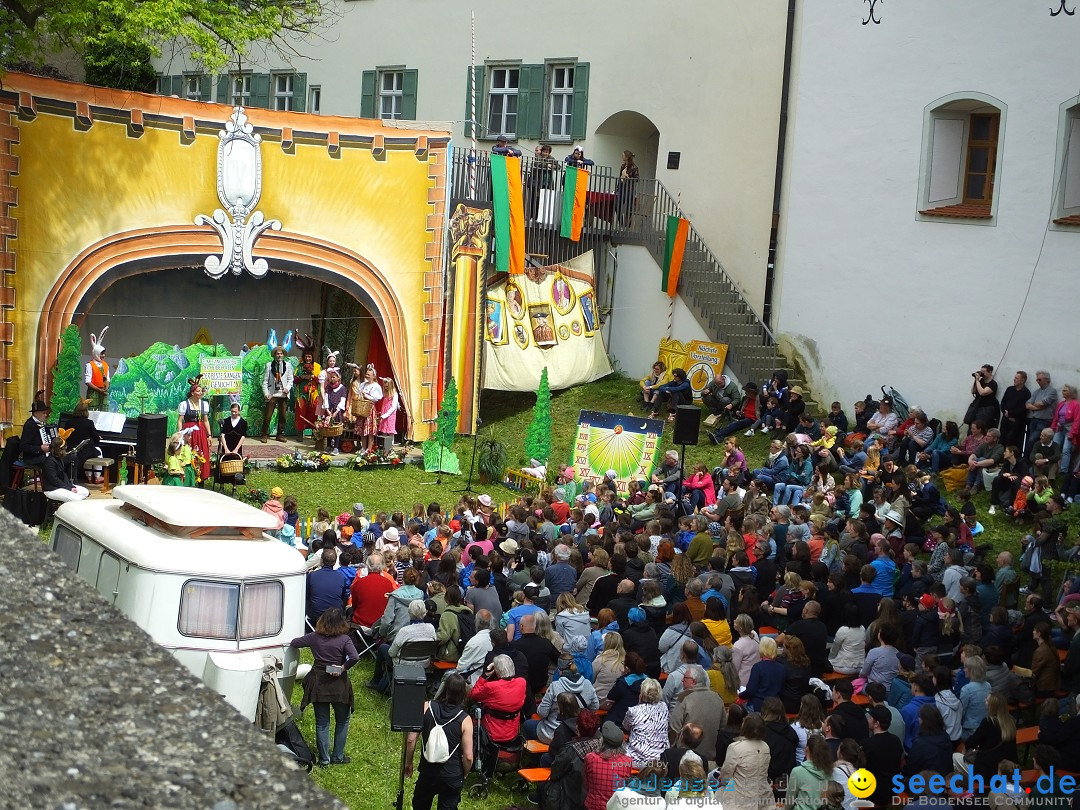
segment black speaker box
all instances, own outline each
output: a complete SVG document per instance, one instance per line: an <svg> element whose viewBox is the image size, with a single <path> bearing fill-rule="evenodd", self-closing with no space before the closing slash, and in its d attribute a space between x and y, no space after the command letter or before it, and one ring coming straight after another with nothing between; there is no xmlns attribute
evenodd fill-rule
<svg viewBox="0 0 1080 810"><path fill-rule="evenodd" d="M164 462L167 437L167 416L163 414L143 414L138 417L138 423L136 449L136 463L146 466Z"/></svg>
<svg viewBox="0 0 1080 810"><path fill-rule="evenodd" d="M701 408L693 405L678 405L674 429L673 444L680 445L698 445L698 439L701 415Z"/></svg>
<svg viewBox="0 0 1080 810"><path fill-rule="evenodd" d="M399 664L394 666L392 684L391 731L421 731L424 717L424 703L427 698L426 691L426 674L423 668L417 665Z"/></svg>

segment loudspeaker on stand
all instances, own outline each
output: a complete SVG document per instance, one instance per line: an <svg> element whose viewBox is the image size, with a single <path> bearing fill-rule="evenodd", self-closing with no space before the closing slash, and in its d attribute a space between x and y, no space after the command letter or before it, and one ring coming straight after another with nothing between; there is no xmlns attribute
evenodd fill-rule
<svg viewBox="0 0 1080 810"><path fill-rule="evenodd" d="M697 445L701 418L701 408L693 405L679 405L677 409L672 442L677 445Z"/></svg>

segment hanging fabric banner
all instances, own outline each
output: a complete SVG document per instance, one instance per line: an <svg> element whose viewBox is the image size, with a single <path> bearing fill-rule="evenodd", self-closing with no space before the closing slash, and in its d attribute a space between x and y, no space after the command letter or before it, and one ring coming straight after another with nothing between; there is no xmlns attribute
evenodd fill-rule
<svg viewBox="0 0 1080 810"><path fill-rule="evenodd" d="M669 214L667 225L667 234L662 281L662 287L669 297L675 298L686 243L688 235L689 221Z"/></svg>
<svg viewBox="0 0 1080 810"><path fill-rule="evenodd" d="M589 174L586 169L567 166L565 173L560 234L563 238L568 238L574 241L580 241L584 220Z"/></svg>
<svg viewBox="0 0 1080 810"><path fill-rule="evenodd" d="M492 187L496 248L496 270L512 274L524 273L525 255L525 227L521 162L520 158L494 154L490 156L491 165Z"/></svg>

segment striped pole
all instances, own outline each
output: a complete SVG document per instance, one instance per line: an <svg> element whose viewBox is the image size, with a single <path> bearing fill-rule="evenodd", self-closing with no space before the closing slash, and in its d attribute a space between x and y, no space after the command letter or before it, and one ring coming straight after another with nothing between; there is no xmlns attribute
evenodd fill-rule
<svg viewBox="0 0 1080 810"><path fill-rule="evenodd" d="M468 184L470 199L476 199L477 183L477 125L476 96L477 92L476 81L476 41L475 12L471 10L470 15L471 56L469 81L471 90L470 95L470 118L471 148Z"/></svg>

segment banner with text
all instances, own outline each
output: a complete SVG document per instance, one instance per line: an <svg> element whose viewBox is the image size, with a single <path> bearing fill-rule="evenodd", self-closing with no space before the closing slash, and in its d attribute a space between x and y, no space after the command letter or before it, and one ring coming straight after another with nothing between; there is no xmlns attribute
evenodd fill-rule
<svg viewBox="0 0 1080 810"><path fill-rule="evenodd" d="M243 379L242 358L238 356L220 356L214 357L202 356L199 370L203 377L202 382L206 396L237 395L241 393Z"/></svg>
<svg viewBox="0 0 1080 810"><path fill-rule="evenodd" d="M663 337L659 342L658 359L666 365L669 377L672 369L681 368L687 372L687 377L691 384L694 400L700 399L702 390L709 382L723 373L728 348L727 344L720 344L694 340L684 342Z"/></svg>

